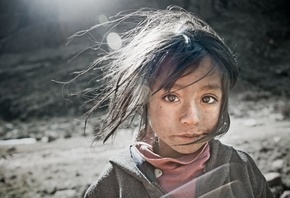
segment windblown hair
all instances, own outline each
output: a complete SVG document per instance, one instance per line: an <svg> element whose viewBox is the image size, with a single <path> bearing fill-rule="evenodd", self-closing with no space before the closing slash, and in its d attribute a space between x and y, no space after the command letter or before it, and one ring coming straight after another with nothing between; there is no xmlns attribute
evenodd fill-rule
<svg viewBox="0 0 290 198"><path fill-rule="evenodd" d="M208 24L199 17L180 8L172 7L165 10L141 10L124 16L120 16L114 22L119 25L134 21L137 25L132 29L122 34L122 47L118 50L112 51L96 60L90 69L101 67L106 74L104 78L106 82L106 87L102 94L97 96L96 103L88 113L90 115L104 104L108 105L106 114L104 118L103 126L100 131L103 141L106 142L110 136L114 135L121 124L139 114L139 133L136 140L141 140L148 136L147 104L152 93L152 87L157 80L161 81L159 89L170 90L176 80L183 76L188 70L193 71L197 68L204 57L210 57L214 63L211 70L207 74L216 69L220 72L222 81L222 102L219 119L215 131L207 139L226 133L229 129L230 121L228 110L228 100L229 90L235 85L238 75L236 60L230 49L226 46L222 40ZM166 76L161 79L162 71L166 71Z"/></svg>

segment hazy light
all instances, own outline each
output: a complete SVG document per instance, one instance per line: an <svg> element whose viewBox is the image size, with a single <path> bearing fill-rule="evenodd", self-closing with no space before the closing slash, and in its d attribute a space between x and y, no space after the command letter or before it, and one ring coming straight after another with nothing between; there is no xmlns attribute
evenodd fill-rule
<svg viewBox="0 0 290 198"><path fill-rule="evenodd" d="M24 0L16 6L26 6L22 9L26 9L29 13L33 22L37 22L45 25L48 24L53 24L58 25L54 27L59 27L64 37L68 37L77 32L81 30L88 29L93 26L97 23L103 23L108 21L107 16L112 15L109 13L115 13L114 8L115 10L116 5L122 3L118 0L110 0L112 1L104 0Z"/></svg>
<svg viewBox="0 0 290 198"><path fill-rule="evenodd" d="M108 22L108 19L106 15L102 14L100 16L99 14L98 20L100 24L102 24Z"/></svg>
<svg viewBox="0 0 290 198"><path fill-rule="evenodd" d="M120 36L116 33L114 32L112 32L108 34L107 37L107 43L111 49L115 50L119 49L122 45L122 41Z"/></svg>

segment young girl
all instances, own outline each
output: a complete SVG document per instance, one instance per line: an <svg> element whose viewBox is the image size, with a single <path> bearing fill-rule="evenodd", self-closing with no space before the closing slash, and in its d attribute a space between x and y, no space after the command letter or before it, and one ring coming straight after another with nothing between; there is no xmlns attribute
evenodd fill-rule
<svg viewBox="0 0 290 198"><path fill-rule="evenodd" d="M230 124L228 109L228 102L229 90L235 85L238 75L235 58L229 49L208 24L198 17L181 9L173 8L165 10L142 10L123 17L118 22L125 22L131 19L140 21L136 27L122 35L123 45L119 50L113 51L95 61L95 67L101 67L109 72L104 78L109 81L103 97L91 111L92 112L105 104L109 104L103 127L98 138L103 138L104 142L117 132L119 126L128 120L139 120L139 132L134 143L119 154L110 159L109 163L96 182L91 185L85 194L85 198L123 197L127 198L166 197L259 197L264 198L273 197L265 179L250 156L229 146L224 145L214 137L224 134L228 131Z"/></svg>

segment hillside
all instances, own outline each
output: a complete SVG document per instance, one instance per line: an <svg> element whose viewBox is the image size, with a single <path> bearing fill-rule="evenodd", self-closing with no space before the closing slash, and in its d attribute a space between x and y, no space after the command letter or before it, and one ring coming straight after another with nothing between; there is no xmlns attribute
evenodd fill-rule
<svg viewBox="0 0 290 198"><path fill-rule="evenodd" d="M77 31L90 27L96 23L94 19L102 13L112 15L120 10L137 9L144 6L164 8L171 4L176 4L198 13L206 19L221 36L237 55L241 75L239 90L249 89L258 92L265 92L269 95L280 98L290 98L290 85L290 20L289 13L285 9L289 3L285 1L253 1L249 0L243 3L238 1L234 3L227 1L201 1L169 1L165 4L157 1L134 3L128 0L123 0L124 4L116 4L111 7L107 5L102 7L85 1L79 8L82 13L71 15L68 5L48 4L55 1L36 1L30 0L21 3L17 1L1 1L3 27L1 28L0 41L1 45L0 50L0 117L4 120L28 120L32 118L43 118L53 116L73 116L82 114L90 107L81 105L86 100L80 96L69 97L75 93L87 87L98 86L90 80L97 75L91 73L76 81L68 86L54 82L53 80L64 82L71 79L74 71L85 69L96 56L98 52L92 50L88 50L72 59L78 53L93 44L87 36L76 39L66 47L66 38ZM98 38L105 33L105 29L98 31L94 36Z"/></svg>

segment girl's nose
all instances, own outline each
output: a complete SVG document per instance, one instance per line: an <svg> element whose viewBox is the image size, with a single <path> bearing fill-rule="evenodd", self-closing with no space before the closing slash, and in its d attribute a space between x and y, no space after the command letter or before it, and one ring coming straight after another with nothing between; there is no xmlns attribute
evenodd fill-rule
<svg viewBox="0 0 290 198"><path fill-rule="evenodd" d="M180 120L183 125L197 125L199 123L200 117L199 119L200 113L198 107L196 104L192 103L193 104L185 105L183 108L181 115Z"/></svg>

